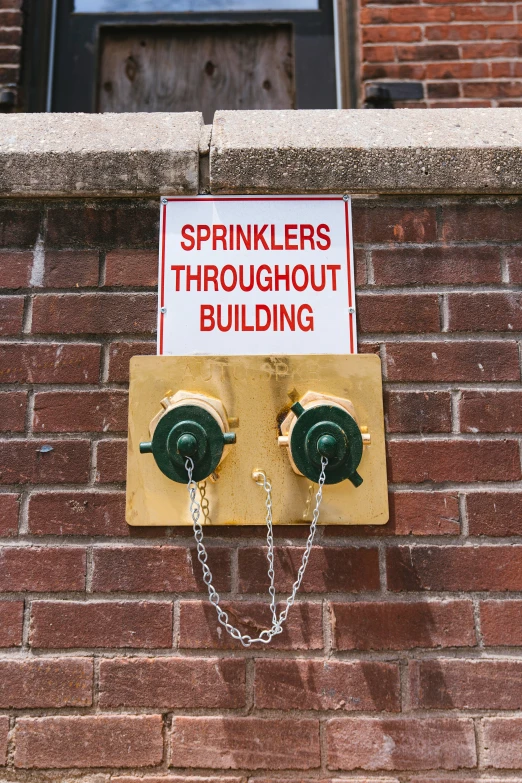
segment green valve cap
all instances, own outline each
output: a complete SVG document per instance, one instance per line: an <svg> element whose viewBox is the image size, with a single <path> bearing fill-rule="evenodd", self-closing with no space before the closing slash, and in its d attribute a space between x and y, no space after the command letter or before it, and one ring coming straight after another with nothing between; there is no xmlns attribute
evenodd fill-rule
<svg viewBox="0 0 522 783"><path fill-rule="evenodd" d="M290 447L293 459L299 471L309 479L318 483L321 470L321 461L324 456L328 461L326 469L326 484L336 484L348 478L357 488L363 481L357 470L363 454L363 444L361 432L354 418L346 411L340 407L327 404L305 409L299 402L291 407L297 417L291 436Z"/></svg>
<svg viewBox="0 0 522 783"><path fill-rule="evenodd" d="M151 442L140 443L140 454L152 453L159 469L169 478L176 482L186 484L189 479L185 463L188 457L194 462L193 480L197 482L206 479L217 467L221 459L225 445L233 444L236 440L235 433L224 433L215 418L208 411L196 405L180 405L167 412L158 422Z"/></svg>

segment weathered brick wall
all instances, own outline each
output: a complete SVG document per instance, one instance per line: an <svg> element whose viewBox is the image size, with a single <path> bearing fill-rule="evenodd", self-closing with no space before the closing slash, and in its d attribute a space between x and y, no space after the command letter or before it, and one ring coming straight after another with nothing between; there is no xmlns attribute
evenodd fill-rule
<svg viewBox="0 0 522 783"><path fill-rule="evenodd" d="M288 630L269 647L244 650L216 628L215 612L207 603L188 529L128 529L124 520L126 385L129 356L153 351L158 201L5 201L0 211L0 284L3 288L0 327L0 483L0 646L0 775L9 781L47 780L33 771L50 769L52 781L88 780L103 783L112 776L129 783L139 775L255 781L352 778L412 781L519 779L522 768L522 657L521 368L522 198L357 198L354 208L361 349L381 353L386 384L392 519L385 528L321 527L298 602L290 613ZM211 566L220 592L229 600L244 599L230 611L252 632L268 621L263 526L249 529L223 528L209 532ZM282 591L290 588L307 528L277 529L276 576Z"/></svg>
<svg viewBox="0 0 522 783"><path fill-rule="evenodd" d="M413 81L422 82L424 94L423 100L403 105L424 107L505 106L522 106L522 4L513 0L506 2L491 0L360 0L360 30L362 45L362 67L363 97L365 82L396 81Z"/></svg>
<svg viewBox="0 0 522 783"><path fill-rule="evenodd" d="M22 15L21 10L22 0L0 0L0 93L7 91L16 93L19 82L22 38ZM4 111L9 110L11 105L0 103L0 110Z"/></svg>

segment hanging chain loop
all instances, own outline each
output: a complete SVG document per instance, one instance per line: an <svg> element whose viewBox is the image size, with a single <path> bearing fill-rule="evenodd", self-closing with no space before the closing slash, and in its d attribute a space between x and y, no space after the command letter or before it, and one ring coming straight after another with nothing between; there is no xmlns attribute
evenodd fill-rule
<svg viewBox="0 0 522 783"><path fill-rule="evenodd" d="M194 462L187 456L185 464L188 476L188 489L191 515L198 559L202 566L203 578L208 590L209 599L215 608L219 622L233 638L240 641L243 646L248 648L255 643L267 644L277 635L283 632L283 624L287 619L289 611L293 604L302 582L311 552L317 525L328 461L326 457L321 457L321 469L315 501L315 506L303 558L290 594L284 603L284 607L278 616L276 601L272 505L272 485L263 472L258 475L263 479L259 483L266 493L267 554L268 568L270 605L272 620L271 628L263 630L255 638L241 632L229 622L229 616L220 604L220 597L213 585L213 575L207 563L208 555L203 539L203 529L200 519L203 504L206 500L203 515L208 518L208 499L205 499L204 484L202 504L197 501L197 485L193 478Z"/></svg>

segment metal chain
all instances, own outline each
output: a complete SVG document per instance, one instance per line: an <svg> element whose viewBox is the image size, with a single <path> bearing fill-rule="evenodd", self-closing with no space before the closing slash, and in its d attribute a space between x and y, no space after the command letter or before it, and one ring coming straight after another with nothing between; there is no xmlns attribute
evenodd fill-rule
<svg viewBox="0 0 522 783"><path fill-rule="evenodd" d="M207 563L208 554L203 541L203 529L200 520L205 492L201 504L196 500L197 484L192 479L194 464L191 458L187 456L185 464L188 476L188 490L190 502L190 511L197 550L198 559L202 566L204 582L207 586L209 598L216 610L219 622L233 638L239 640L244 647L249 647L255 643L268 644L274 636L283 632L282 627L294 602L302 582L311 551L318 521L323 489L326 477L325 471L328 463L327 458L322 457L316 502L308 536L301 564L290 594L281 613L277 616L274 564L273 523L272 512L272 487L265 474L261 473L263 487L267 495L265 504L266 508L267 540L268 549L267 556L269 566L268 573L270 582L269 591L273 626L260 632L257 639L242 633L230 623L228 613L220 606L220 597L213 585L212 573ZM208 500L206 500L204 516L208 516Z"/></svg>

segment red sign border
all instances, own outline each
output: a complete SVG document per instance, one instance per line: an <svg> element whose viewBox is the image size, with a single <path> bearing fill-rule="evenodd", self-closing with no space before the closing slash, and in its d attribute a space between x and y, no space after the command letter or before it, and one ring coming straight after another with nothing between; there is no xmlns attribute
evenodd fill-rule
<svg viewBox="0 0 522 783"><path fill-rule="evenodd" d="M165 266L166 222L167 202L194 201L208 201L212 202L223 201L343 201L345 206L345 215L348 293L350 348L350 354L354 353L354 293L352 282L352 265L351 261L352 237L349 205L350 199L341 196L226 196L204 196L178 197L162 197L161 202L162 207L161 214L161 253L160 264L161 268L160 279L160 306L158 330L158 355L163 355L164 332L164 314Z"/></svg>

